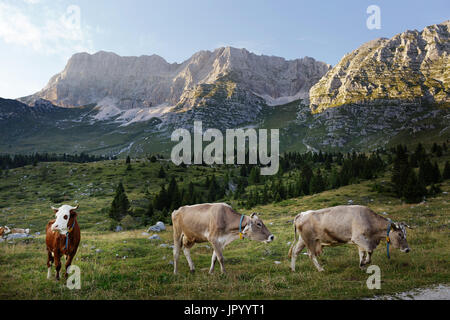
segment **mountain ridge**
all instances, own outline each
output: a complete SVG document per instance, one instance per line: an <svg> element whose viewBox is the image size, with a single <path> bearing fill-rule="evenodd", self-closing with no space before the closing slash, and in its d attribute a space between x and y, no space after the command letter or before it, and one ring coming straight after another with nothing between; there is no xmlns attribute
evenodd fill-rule
<svg viewBox="0 0 450 320"><path fill-rule="evenodd" d="M120 109L131 109L137 107L151 107L167 104L174 106L178 104L186 91L195 90L197 86L204 84L213 84L224 79L235 82L239 88L261 97L275 100L284 97L308 96L309 88L323 76L330 66L324 63L309 57L291 60L273 56L257 55L246 50L229 47L222 47L213 51L203 50L195 53L188 59L180 63L169 63L163 58L157 55L135 57L118 55L110 52L100 51L94 54L78 53L71 57L63 71L53 76L42 90L32 95L17 99L28 104L33 104L36 99L41 98L64 107L72 107L96 103L106 98L116 100L116 106ZM189 101L190 108L193 102Z"/></svg>
<svg viewBox="0 0 450 320"><path fill-rule="evenodd" d="M391 38L380 38L369 41L344 56L337 65L330 69L309 91L312 112L322 112L326 109L350 104L361 105L386 104L409 104L418 106L423 103L432 103L450 105L450 19L442 23L429 26L420 31L410 30L400 33Z"/></svg>

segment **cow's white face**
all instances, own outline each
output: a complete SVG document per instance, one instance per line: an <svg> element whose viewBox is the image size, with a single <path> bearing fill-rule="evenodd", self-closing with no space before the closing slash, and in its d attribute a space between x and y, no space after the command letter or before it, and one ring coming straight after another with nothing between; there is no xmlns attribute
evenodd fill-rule
<svg viewBox="0 0 450 320"><path fill-rule="evenodd" d="M51 229L52 231L56 231L62 234L66 234L68 231L69 225L68 227L68 222L70 218L71 214L75 214L74 210L75 210L79 207L73 207L69 205L64 205L59 208L52 208L55 212L56 217L56 221L51 225Z"/></svg>

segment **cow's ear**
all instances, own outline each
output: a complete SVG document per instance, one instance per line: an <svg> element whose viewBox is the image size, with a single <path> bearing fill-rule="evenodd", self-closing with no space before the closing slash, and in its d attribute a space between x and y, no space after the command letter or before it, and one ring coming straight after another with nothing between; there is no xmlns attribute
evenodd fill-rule
<svg viewBox="0 0 450 320"><path fill-rule="evenodd" d="M70 215L73 216L77 216L77 214L73 209L71 210L70 211Z"/></svg>
<svg viewBox="0 0 450 320"><path fill-rule="evenodd" d="M398 231L400 229L400 225L399 227L398 223L392 223L392 225L391 225L393 230L396 231Z"/></svg>
<svg viewBox="0 0 450 320"><path fill-rule="evenodd" d="M403 222L402 221L402 225L407 228L411 229L415 229L414 228Z"/></svg>

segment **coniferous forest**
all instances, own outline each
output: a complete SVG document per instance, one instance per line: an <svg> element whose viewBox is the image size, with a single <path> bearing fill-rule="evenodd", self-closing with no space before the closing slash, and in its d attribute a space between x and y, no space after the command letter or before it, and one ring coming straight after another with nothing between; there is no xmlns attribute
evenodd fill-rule
<svg viewBox="0 0 450 320"><path fill-rule="evenodd" d="M203 183L194 185L192 181L187 184L183 182L183 174L169 176L162 161L157 178L165 178L168 183L160 185L160 191L153 194L147 194L149 204L145 212L137 214L144 217L142 221L152 223L161 220L170 223L170 213L181 206L199 203L236 200L240 207L249 209L255 206L276 203L285 200L319 193L344 186L374 179L387 174L391 180L373 183L372 189L380 193L394 195L406 203L418 203L441 192L439 183L450 177L450 163L446 161L444 167L440 168L437 160L449 152L446 143L433 145L428 151L420 143L412 151L402 144L388 149L380 149L370 153L331 153L327 152L307 153L290 152L283 154L280 158L279 172L273 176L264 176L260 174L260 168L255 165L245 165L233 166L227 165L213 166L218 171L226 171L220 178L213 173L205 176ZM119 182L116 197L113 202L110 216L119 221L127 215L131 214L123 185ZM180 169L185 172L191 169L183 164ZM130 171L130 159L127 157L126 163Z"/></svg>

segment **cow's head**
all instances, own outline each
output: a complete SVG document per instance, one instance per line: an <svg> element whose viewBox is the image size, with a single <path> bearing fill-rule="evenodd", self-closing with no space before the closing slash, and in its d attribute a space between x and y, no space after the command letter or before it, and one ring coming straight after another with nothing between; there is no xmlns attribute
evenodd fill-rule
<svg viewBox="0 0 450 320"><path fill-rule="evenodd" d="M395 223L394 221L391 226L391 229L389 235L390 240L394 248L399 249L400 249L400 251L408 253L411 250L408 245L406 237L406 228L412 228L403 222Z"/></svg>
<svg viewBox="0 0 450 320"><path fill-rule="evenodd" d="M250 220L247 224L243 230L244 237L254 240L267 242L271 242L274 240L274 236L267 228L264 224L262 220L258 217L256 213L252 213L251 217L250 215Z"/></svg>
<svg viewBox="0 0 450 320"><path fill-rule="evenodd" d="M64 205L58 208L50 207L54 210L56 217L56 221L51 225L51 229L52 231L56 231L62 234L66 234L67 233L69 228L68 223L71 216L76 216L77 213L75 211L80 206L73 207L69 205Z"/></svg>

